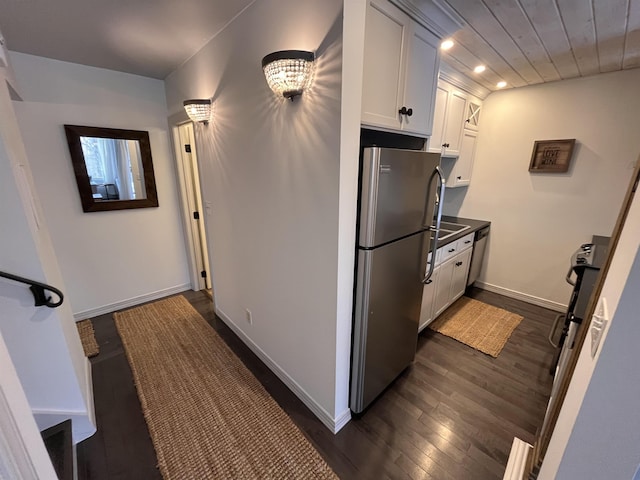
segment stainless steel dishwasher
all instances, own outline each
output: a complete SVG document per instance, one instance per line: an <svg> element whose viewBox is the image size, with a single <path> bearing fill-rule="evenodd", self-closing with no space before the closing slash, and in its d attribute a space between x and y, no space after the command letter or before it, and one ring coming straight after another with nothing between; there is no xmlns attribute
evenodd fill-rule
<svg viewBox="0 0 640 480"><path fill-rule="evenodd" d="M470 268L467 282L467 286L472 285L478 278L481 268L486 247L486 243L490 228L490 226L486 226L475 233L473 250Z"/></svg>

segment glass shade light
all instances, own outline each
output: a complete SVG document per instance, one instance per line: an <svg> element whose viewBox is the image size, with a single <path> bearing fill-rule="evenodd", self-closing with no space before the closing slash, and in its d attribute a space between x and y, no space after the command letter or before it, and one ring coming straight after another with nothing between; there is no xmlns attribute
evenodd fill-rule
<svg viewBox="0 0 640 480"><path fill-rule="evenodd" d="M268 85L276 94L281 95L292 100L295 96L300 95L310 86L313 78L315 62L315 56L313 52L293 50L275 52L265 56L262 61L262 66Z"/></svg>
<svg viewBox="0 0 640 480"><path fill-rule="evenodd" d="M192 121L197 122L202 122L207 124L211 118L212 104L211 99L191 99L189 100L185 100L183 103L185 110Z"/></svg>

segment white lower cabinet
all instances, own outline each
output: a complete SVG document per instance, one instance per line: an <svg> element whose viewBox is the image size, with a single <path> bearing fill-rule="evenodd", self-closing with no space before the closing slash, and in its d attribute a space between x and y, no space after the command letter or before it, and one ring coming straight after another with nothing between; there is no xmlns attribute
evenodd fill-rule
<svg viewBox="0 0 640 480"><path fill-rule="evenodd" d="M454 268L458 255L455 255L440 265L440 281L436 288L433 307L434 310L433 315L434 318L441 314L450 304L451 294L451 283L454 272Z"/></svg>
<svg viewBox="0 0 640 480"><path fill-rule="evenodd" d="M419 325L419 329L420 331L426 327L433 319L433 302L437 286L437 283L439 275L440 267L436 267L431 277L423 287L423 293L422 302Z"/></svg>
<svg viewBox="0 0 640 480"><path fill-rule="evenodd" d="M419 327L420 332L443 312L454 302L463 295L466 288L466 283L469 271L472 249L467 242L468 238L464 237L456 242L442 247L438 250L441 254L435 258L446 258L442 263L435 268L429 283L424 285ZM444 253L454 249L459 253L453 253L447 258Z"/></svg>
<svg viewBox="0 0 640 480"><path fill-rule="evenodd" d="M467 249L454 257L454 265L451 279L450 304L459 298L464 294L470 266L470 262L472 253L472 249Z"/></svg>

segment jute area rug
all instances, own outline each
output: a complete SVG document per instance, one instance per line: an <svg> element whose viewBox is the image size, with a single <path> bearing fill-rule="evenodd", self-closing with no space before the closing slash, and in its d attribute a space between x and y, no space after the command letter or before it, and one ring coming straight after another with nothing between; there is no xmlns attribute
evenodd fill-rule
<svg viewBox="0 0 640 480"><path fill-rule="evenodd" d="M131 367L144 414L156 452L162 477L167 480L222 479L337 479L336 475L286 414L252 374L184 297L176 296L113 315Z"/></svg>
<svg viewBox="0 0 640 480"><path fill-rule="evenodd" d="M524 318L521 316L467 297L463 296L452 305L439 317L429 325L430 329L452 338L493 357L497 357L514 330Z"/></svg>
<svg viewBox="0 0 640 480"><path fill-rule="evenodd" d="M90 358L99 354L99 346L96 340L93 326L91 320L84 320L76 323L76 324L85 356Z"/></svg>

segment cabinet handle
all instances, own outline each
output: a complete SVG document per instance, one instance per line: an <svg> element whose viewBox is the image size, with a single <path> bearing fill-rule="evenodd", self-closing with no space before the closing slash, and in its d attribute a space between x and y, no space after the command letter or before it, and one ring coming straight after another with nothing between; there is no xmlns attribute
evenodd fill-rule
<svg viewBox="0 0 640 480"><path fill-rule="evenodd" d="M449 249L448 252L449 253L455 252L455 248L451 248L453 249Z"/></svg>
<svg viewBox="0 0 640 480"><path fill-rule="evenodd" d="M467 244L471 243L471 240L468 240L463 243Z"/></svg>
<svg viewBox="0 0 640 480"><path fill-rule="evenodd" d="M449 148L450 145L448 143L444 143L443 145L442 143L442 147Z"/></svg>
<svg viewBox="0 0 640 480"><path fill-rule="evenodd" d="M457 266L461 266L462 264L462 263L460 260L458 263L457 261L455 265Z"/></svg>
<svg viewBox="0 0 640 480"><path fill-rule="evenodd" d="M398 113L402 115L405 115L409 117L412 116L413 112L413 110L412 108L408 108L408 109L404 106L398 110Z"/></svg>
<svg viewBox="0 0 640 480"><path fill-rule="evenodd" d="M461 176L457 176L456 178L457 180L461 180Z"/></svg>

